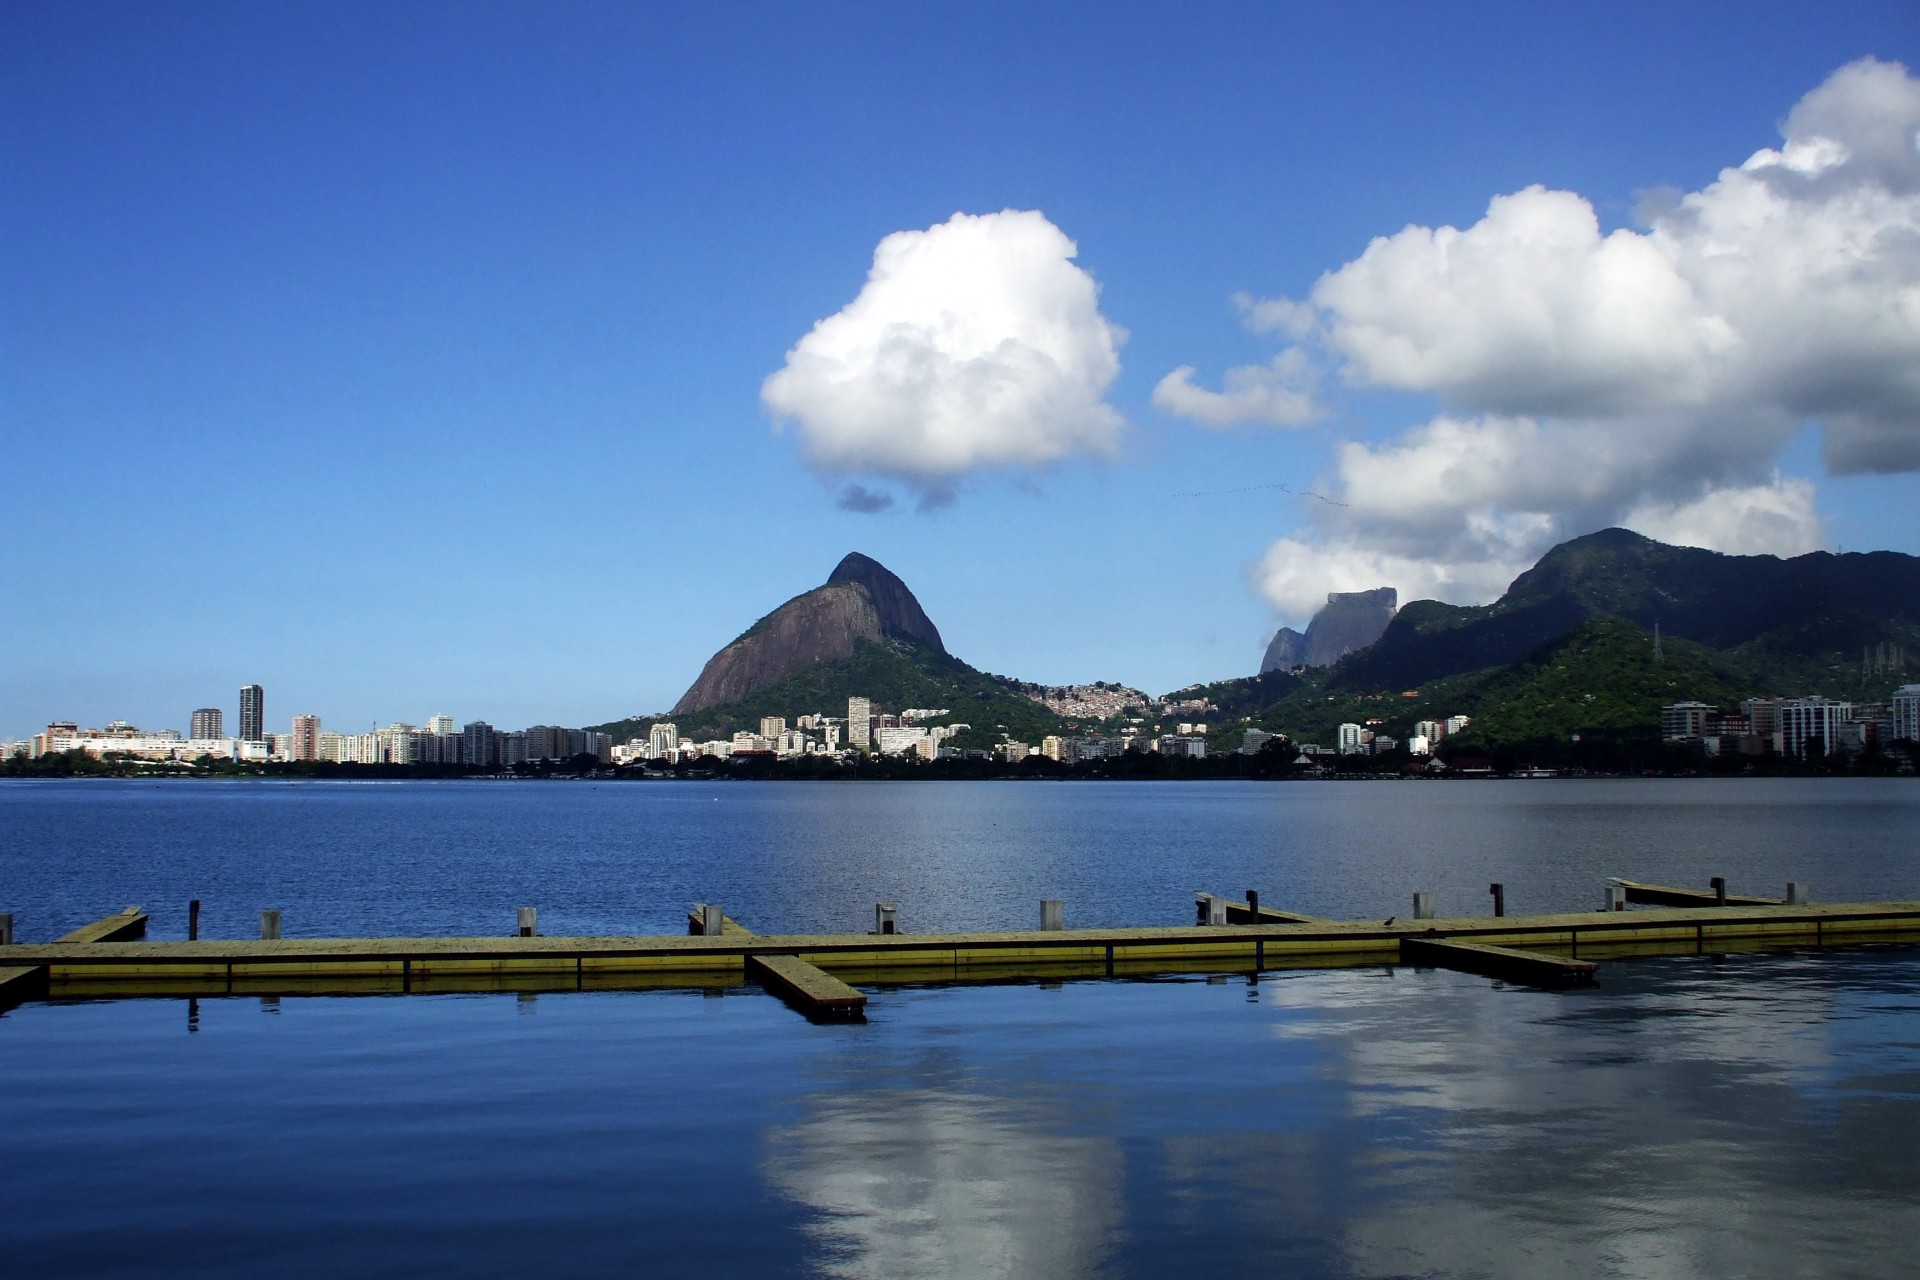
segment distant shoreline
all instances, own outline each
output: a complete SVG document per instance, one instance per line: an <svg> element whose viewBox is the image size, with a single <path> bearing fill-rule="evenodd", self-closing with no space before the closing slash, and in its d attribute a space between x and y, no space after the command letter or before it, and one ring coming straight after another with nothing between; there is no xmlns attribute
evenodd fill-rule
<svg viewBox="0 0 1920 1280"><path fill-rule="evenodd" d="M756 762L746 766L657 770L630 767L579 771L558 769L496 772L435 765L259 765L187 770L121 768L114 762L83 770L0 769L0 781L127 780L162 782L248 781L399 782L473 781L499 783L551 781L634 784L677 782L1050 782L1242 781L1281 783L1321 781L1464 783L1504 781L1735 778L1754 779L1803 778L1920 777L1911 766L1903 770L1884 757L1875 768L1819 768L1773 760L1767 768L1716 770L1651 768L1633 771L1521 768L1487 772L1319 771L1281 767L1250 757L1224 756L1201 760L1129 762L1107 761L1010 769L996 762L948 761L916 764L881 759L846 765L791 767L779 762Z"/></svg>

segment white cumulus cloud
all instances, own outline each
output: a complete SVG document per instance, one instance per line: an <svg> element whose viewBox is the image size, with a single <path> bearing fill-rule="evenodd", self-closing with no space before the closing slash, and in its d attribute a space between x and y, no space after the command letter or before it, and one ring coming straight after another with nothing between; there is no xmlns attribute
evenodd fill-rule
<svg viewBox="0 0 1920 1280"><path fill-rule="evenodd" d="M1313 370L1300 348L1289 348L1265 365L1235 367L1226 372L1224 390L1216 392L1194 385L1195 367L1183 366L1166 375L1155 387L1152 403L1166 411L1217 428L1253 422L1279 426L1302 426L1321 416L1313 394Z"/></svg>
<svg viewBox="0 0 1920 1280"><path fill-rule="evenodd" d="M1814 485L1803 479L1787 479L1777 476L1768 484L1716 490L1690 502L1647 506L1628 513L1621 522L1627 527L1666 543L1746 554L1770 554L1786 558L1819 549L1823 543L1821 523L1814 508Z"/></svg>
<svg viewBox="0 0 1920 1280"><path fill-rule="evenodd" d="M1290 618L1331 589L1385 585L1460 601L1485 599L1553 542L1611 524L1730 552L1796 554L1823 542L1812 484L1774 473L1779 450L1808 421L1819 425L1823 461L1834 474L1920 471L1920 81L1898 64L1865 59L1839 69L1788 113L1779 146L1762 148L1696 192L1663 191L1642 201L1644 227L1607 230L1586 197L1536 186L1496 197L1468 228L1411 226L1374 240L1357 258L1321 276L1304 301L1238 299L1250 327L1291 336L1306 361L1333 369L1346 384L1433 394L1442 413L1391 440L1341 445L1327 489L1336 503L1313 509L1308 526L1275 544L1254 575L1263 592Z"/></svg>
<svg viewBox="0 0 1920 1280"><path fill-rule="evenodd" d="M928 495L950 495L954 479L979 468L1031 467L1078 455L1111 455L1125 423L1104 397L1117 376L1124 331L1100 314L1096 281L1077 264L1075 243L1039 212L1008 210L980 215L959 214L924 231L899 231L880 241L863 290L840 311L815 324L762 386L762 401L778 423L794 425L810 465L825 473L893 478Z"/></svg>

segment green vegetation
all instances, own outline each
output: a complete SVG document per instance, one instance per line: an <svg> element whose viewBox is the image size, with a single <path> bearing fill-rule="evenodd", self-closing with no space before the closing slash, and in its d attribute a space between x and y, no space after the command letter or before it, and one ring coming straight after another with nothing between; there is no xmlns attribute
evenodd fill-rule
<svg viewBox="0 0 1920 1280"><path fill-rule="evenodd" d="M1333 688L1359 691L1421 688L1443 678L1515 663L1594 616L1617 616L1651 632L1657 622L1667 638L1682 637L1717 651L1716 664L1753 693L1858 697L1861 649L1878 644L1901 644L1920 654L1920 557L1884 552L1838 556L1820 553L1783 560L1768 556L1735 556L1659 543L1627 531L1612 528L1555 547L1493 604L1469 608L1417 600L1401 610L1380 642L1337 663L1324 677Z"/></svg>
<svg viewBox="0 0 1920 1280"><path fill-rule="evenodd" d="M897 712L906 708L948 708L950 722L970 724L975 733L952 745L985 747L999 741L1002 731L1019 740L1037 744L1040 737L1063 731L1063 722L1043 706L1012 690L1010 682L977 670L959 660L911 642L861 640L852 656L841 661L809 664L787 678L732 703L684 716L634 717L590 727L611 734L617 742L644 736L653 723L674 721L683 740L728 737L739 731L757 731L762 717L785 717L790 723L805 713L845 718L848 697L869 697L877 711Z"/></svg>
<svg viewBox="0 0 1920 1280"><path fill-rule="evenodd" d="M1660 659L1654 659L1652 633L1618 617L1598 616L1583 621L1516 663L1443 677L1415 689L1357 688L1346 664L1306 675L1290 693L1244 718L1215 725L1211 750L1229 746L1248 725L1332 748L1340 723L1357 723L1397 739L1410 736L1414 723L1464 714L1473 718L1468 730L1445 741L1443 756L1482 755L1504 768L1519 763L1612 770L1685 767L1685 752L1661 746L1658 733L1661 708L1688 699L1726 707L1767 690L1752 680L1742 659L1681 638L1665 637ZM1220 706L1249 693L1241 688L1214 698Z"/></svg>

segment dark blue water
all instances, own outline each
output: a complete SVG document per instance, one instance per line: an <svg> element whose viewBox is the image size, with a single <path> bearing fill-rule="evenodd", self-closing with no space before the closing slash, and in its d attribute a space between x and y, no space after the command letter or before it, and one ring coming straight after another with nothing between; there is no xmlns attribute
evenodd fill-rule
<svg viewBox="0 0 1920 1280"><path fill-rule="evenodd" d="M1041 897L1064 899L1069 926L1177 924L1192 919L1192 891L1260 889L1265 903L1344 919L1406 914L1414 890L1435 891L1440 915L1489 912L1488 884L1503 881L1513 913L1598 908L1608 875L1701 887L1722 874L1734 891L1781 895L1791 879L1826 901L1920 897L1920 780L1618 780L1458 783L508 783L28 782L0 784L0 910L14 910L22 937L49 938L133 902L153 912L153 937L184 937L187 900L201 898L207 936L256 936L259 909L282 908L287 936L511 933L516 906L536 905L543 934L684 932L687 904L713 900L758 932L866 930L876 901L898 901L905 931L1032 927Z"/></svg>
<svg viewBox="0 0 1920 1280"><path fill-rule="evenodd" d="M24 1005L0 1017L0 1113L9 1191L0 1200L0 1256L9 1275L510 1275L1159 1276L1197 1272L1310 1276L1910 1276L1920 1214L1920 957L1895 949L1612 962L1595 991L1541 994L1447 972L1398 969L876 991L865 1026L814 1027L758 991L111 1001ZM1030 925L1034 897L1063 896L1078 922L1141 923L1187 919L1191 888L1256 888L1312 912L1384 916L1417 887L1482 911L1486 881L1504 878L1517 908L1594 907L1606 873L1755 889L1808 879L1820 897L1920 896L1920 787L1889 783L1143 786L38 785L0 788L0 904L40 937L125 904L206 899L210 932L249 933L259 906L283 906L292 933L509 931L514 904L539 903L544 931L682 928L685 901L712 895L758 928L861 928L875 898L896 897L917 927Z"/></svg>

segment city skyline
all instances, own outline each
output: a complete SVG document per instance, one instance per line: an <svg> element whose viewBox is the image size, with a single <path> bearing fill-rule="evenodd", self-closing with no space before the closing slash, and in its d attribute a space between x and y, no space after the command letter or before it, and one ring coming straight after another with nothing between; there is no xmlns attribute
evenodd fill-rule
<svg viewBox="0 0 1920 1280"><path fill-rule="evenodd" d="M1911 492L1920 418L1899 372L1916 358L1914 333L1859 310L1920 286L1872 248L1915 220L1910 138L1920 27L1906 4L1832 6L1613 6L1591 13L1444 4L1380 15L1231 6L1201 13L863 9L824 17L753 5L679 17L583 6L405 22L375 5L17 8L6 17L0 126L10 237L0 257L8 459L0 494L32 548L0 565L0 734L31 733L50 714L169 723L240 673L360 724L405 701L483 709L495 721L594 723L670 705L708 653L847 550L870 552L907 578L970 663L1049 685L1112 679L1157 690L1254 672L1266 636L1324 591L1396 586L1401 600L1482 598L1547 540L1609 523L1727 550L1920 549ZM898 397L875 353L904 325L932 390ZM1859 245L1861 292L1837 290L1800 247ZM1035 379L982 355L1002 339L1051 359L1062 380ZM978 413L956 368L1003 376L1013 410ZM1705 256L1741 207L1779 234ZM1553 341L1462 299L1517 297ZM1838 404L1817 374L1846 366L1858 395ZM1706 260L1773 263L1770 273L1700 273Z"/></svg>

